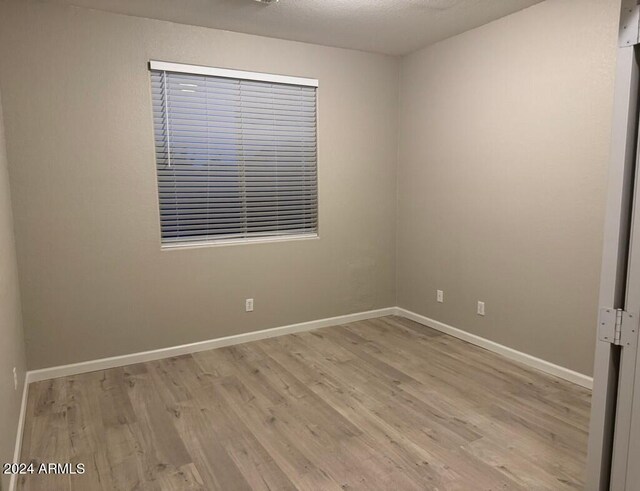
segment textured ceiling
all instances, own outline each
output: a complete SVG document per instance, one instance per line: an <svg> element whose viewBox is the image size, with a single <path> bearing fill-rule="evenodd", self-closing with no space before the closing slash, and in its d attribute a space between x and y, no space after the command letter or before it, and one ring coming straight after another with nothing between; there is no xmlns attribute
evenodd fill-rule
<svg viewBox="0 0 640 491"><path fill-rule="evenodd" d="M438 41L484 24L537 3L542 0L281 0L277 3L262 4L252 0L53 0L59 2L114 12L272 37L396 55L405 54Z"/></svg>

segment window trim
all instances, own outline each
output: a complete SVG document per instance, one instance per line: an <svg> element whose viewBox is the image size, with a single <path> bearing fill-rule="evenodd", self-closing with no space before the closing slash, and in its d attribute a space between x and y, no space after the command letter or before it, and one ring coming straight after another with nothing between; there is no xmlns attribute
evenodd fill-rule
<svg viewBox="0 0 640 491"><path fill-rule="evenodd" d="M251 237L247 238L237 238L201 241L177 241L174 243L161 243L161 250L164 251L215 247L222 247L243 245L275 243L292 241L293 242L320 239L319 228L317 232L305 234L296 234L277 236Z"/></svg>
<svg viewBox="0 0 640 491"><path fill-rule="evenodd" d="M257 72L245 71L222 68L183 64L151 60L149 63L150 70L159 70L171 72L213 76L219 77L277 83L314 87L319 87L319 81L315 79L282 75Z"/></svg>
<svg viewBox="0 0 640 491"><path fill-rule="evenodd" d="M319 197L320 193L320 155L319 148L316 148L316 228L315 232L275 236L262 236L220 239L216 240L162 242L162 233L160 233L160 250L164 251L218 247L280 242L316 240L321 238L320 233L321 226ZM150 60L148 64L149 74L153 70L160 70L179 73L216 76L226 78L250 80L312 87L319 88L319 79L238 70L223 68ZM319 122L318 92L316 92L316 138L318 138ZM157 226L162 227L160 218ZM159 191L156 187L159 200Z"/></svg>

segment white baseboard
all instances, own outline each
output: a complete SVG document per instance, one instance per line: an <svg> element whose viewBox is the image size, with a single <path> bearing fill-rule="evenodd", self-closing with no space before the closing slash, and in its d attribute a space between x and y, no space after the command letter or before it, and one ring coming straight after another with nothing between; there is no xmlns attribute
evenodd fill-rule
<svg viewBox="0 0 640 491"><path fill-rule="evenodd" d="M593 378L574 371L459 329L399 307L381 309L339 316L230 336L177 346L101 359L26 372L26 384L34 382L123 366L202 351L310 330L390 315L399 315L462 340L489 350L510 359L584 387L591 389L593 384Z"/></svg>
<svg viewBox="0 0 640 491"><path fill-rule="evenodd" d="M462 330L402 308L396 307L396 314L442 332L501 355L505 357L541 371L558 377L586 388L592 389L593 383L593 378L580 373L508 347Z"/></svg>
<svg viewBox="0 0 640 491"><path fill-rule="evenodd" d="M13 463L19 463L20 459L26 414L28 393L28 387L29 383L26 374L25 375L18 423L14 451ZM15 491L17 486L17 481L18 477L16 474L12 474L10 478L9 487L9 491Z"/></svg>
<svg viewBox="0 0 640 491"><path fill-rule="evenodd" d="M89 361L31 371L27 372L27 382L29 383L95 371L118 367L192 353L264 339L352 322L396 314L396 307L390 307L381 309L350 314L284 326L208 340L177 346Z"/></svg>

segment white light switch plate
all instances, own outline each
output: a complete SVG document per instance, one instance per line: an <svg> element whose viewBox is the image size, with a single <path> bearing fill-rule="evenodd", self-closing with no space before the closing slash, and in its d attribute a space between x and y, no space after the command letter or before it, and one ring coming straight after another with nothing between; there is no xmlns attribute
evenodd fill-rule
<svg viewBox="0 0 640 491"><path fill-rule="evenodd" d="M477 306L477 314L483 316L485 315L485 303L481 301L478 301Z"/></svg>

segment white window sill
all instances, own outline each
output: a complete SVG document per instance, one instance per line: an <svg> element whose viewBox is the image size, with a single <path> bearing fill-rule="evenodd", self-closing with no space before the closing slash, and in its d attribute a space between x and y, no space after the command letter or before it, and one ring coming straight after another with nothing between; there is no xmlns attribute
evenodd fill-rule
<svg viewBox="0 0 640 491"><path fill-rule="evenodd" d="M273 237L261 237L249 238L229 239L213 240L198 242L184 242L166 243L161 245L161 249L164 251L190 249L199 248L218 247L257 244L271 243L293 241L314 240L319 239L319 234L302 234L298 235L289 235Z"/></svg>

